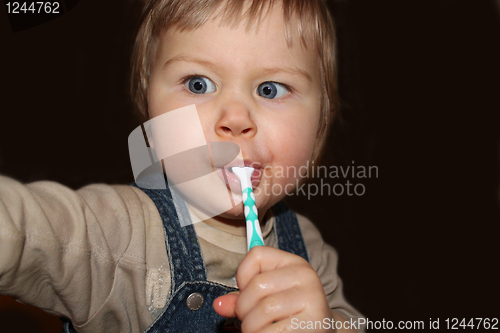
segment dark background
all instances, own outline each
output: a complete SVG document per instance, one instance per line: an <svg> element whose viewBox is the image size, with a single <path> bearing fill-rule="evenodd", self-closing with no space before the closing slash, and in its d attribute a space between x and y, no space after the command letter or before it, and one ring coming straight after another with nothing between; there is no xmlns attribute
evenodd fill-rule
<svg viewBox="0 0 500 333"><path fill-rule="evenodd" d="M441 326L446 318L498 317L500 311L498 282L500 203L500 124L498 94L500 90L500 8L495 1L479 0L460 1L456 0L410 1L339 0L331 2L337 25L339 43L339 76L343 123L332 132L325 157L325 164L378 166L379 178L351 180L365 184L366 192L363 196L342 196L290 197L289 202L297 211L311 218L340 255L339 271L344 283L345 294L352 304L371 320L425 320L441 318ZM3 6L0 11L0 173L22 181L53 180L75 188L94 182L127 183L133 181L128 154L127 136L139 124L133 113L127 90L129 61L137 11L135 0L83 0L67 13L45 24L13 34ZM29 332L54 332L59 329L57 322L2 297L0 301L0 320L3 332Z"/></svg>

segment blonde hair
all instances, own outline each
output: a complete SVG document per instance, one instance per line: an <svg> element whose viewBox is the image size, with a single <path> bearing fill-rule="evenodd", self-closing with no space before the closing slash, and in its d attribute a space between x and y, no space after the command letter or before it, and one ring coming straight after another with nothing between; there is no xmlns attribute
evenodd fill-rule
<svg viewBox="0 0 500 333"><path fill-rule="evenodd" d="M338 114L338 104L335 53L335 32L332 17L326 5L324 0L152 0L145 0L132 56L131 95L134 103L143 120L148 119L148 103L147 98L149 77L152 63L156 54L160 36L163 32L173 27L180 31L193 30L199 27L212 17L220 17L223 24L235 27L244 19L247 24L247 29L258 23L272 8L277 3L281 3L283 10L283 17L285 24L285 36L289 46L292 47L292 29L295 28L303 47L308 48L310 40L317 53L320 66L321 79L323 87L321 109L322 115L320 120L313 160L318 158L327 135L329 125Z"/></svg>

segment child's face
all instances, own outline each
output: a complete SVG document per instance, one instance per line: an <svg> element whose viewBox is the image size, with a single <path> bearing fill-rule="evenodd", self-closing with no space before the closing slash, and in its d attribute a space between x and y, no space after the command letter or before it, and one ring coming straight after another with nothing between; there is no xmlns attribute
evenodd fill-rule
<svg viewBox="0 0 500 333"><path fill-rule="evenodd" d="M256 29L246 30L246 22L242 22L237 28L219 26L220 20L211 20L193 31L179 32L172 29L163 34L159 45L158 56L152 67L148 95L150 118L155 117L169 111L192 104L196 105L207 142L232 142L240 145L245 163L259 167L261 176L253 179L259 216L263 214L296 186L300 167L305 165L312 155L320 118L321 86L317 56L310 42L307 50L303 48L297 35L292 37L293 46L289 48L286 41L281 8L275 7ZM233 219L242 217L243 204L218 217ZM234 175L227 173L229 183L240 183Z"/></svg>

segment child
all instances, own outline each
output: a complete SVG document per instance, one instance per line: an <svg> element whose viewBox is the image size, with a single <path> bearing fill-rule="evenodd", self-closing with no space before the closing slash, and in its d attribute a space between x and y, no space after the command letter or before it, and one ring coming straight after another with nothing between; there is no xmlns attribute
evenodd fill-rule
<svg viewBox="0 0 500 333"><path fill-rule="evenodd" d="M240 329L244 332L277 332L295 330L353 332L359 328L355 319L361 316L343 299L341 282L336 273L336 252L323 242L317 230L307 219L292 212L281 201L287 192L272 190L278 187L289 192L301 178L299 174L282 171L298 170L319 156L336 103L332 21L323 1L239 1L153 0L146 2L143 21L136 40L132 83L135 100L144 118L154 119L174 110L195 104L206 142L231 142L241 147L242 163L254 166L258 171L252 178L265 246L253 248L247 255L242 204L235 205L224 213L211 216L185 193L187 205L175 207L170 189L157 190L128 186L91 185L75 192L55 183L39 182L25 186L3 177L0 192L0 292L65 318L64 332L220 332ZM228 183L235 201L242 199L235 189L238 182L229 171L217 170ZM182 210L192 219L204 222L181 226ZM189 126L179 132L193 131Z"/></svg>

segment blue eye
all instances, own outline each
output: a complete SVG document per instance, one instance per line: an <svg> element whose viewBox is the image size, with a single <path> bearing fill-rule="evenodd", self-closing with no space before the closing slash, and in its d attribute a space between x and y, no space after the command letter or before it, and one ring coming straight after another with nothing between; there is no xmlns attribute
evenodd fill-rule
<svg viewBox="0 0 500 333"><path fill-rule="evenodd" d="M257 91L258 95L265 98L272 99L281 97L287 94L289 91L284 85L274 82L268 81L268 82L261 83L257 89Z"/></svg>
<svg viewBox="0 0 500 333"><path fill-rule="evenodd" d="M200 94L211 93L215 91L216 89L215 85L210 79L200 76L196 76L191 78L186 82L186 84L190 91L196 94Z"/></svg>

